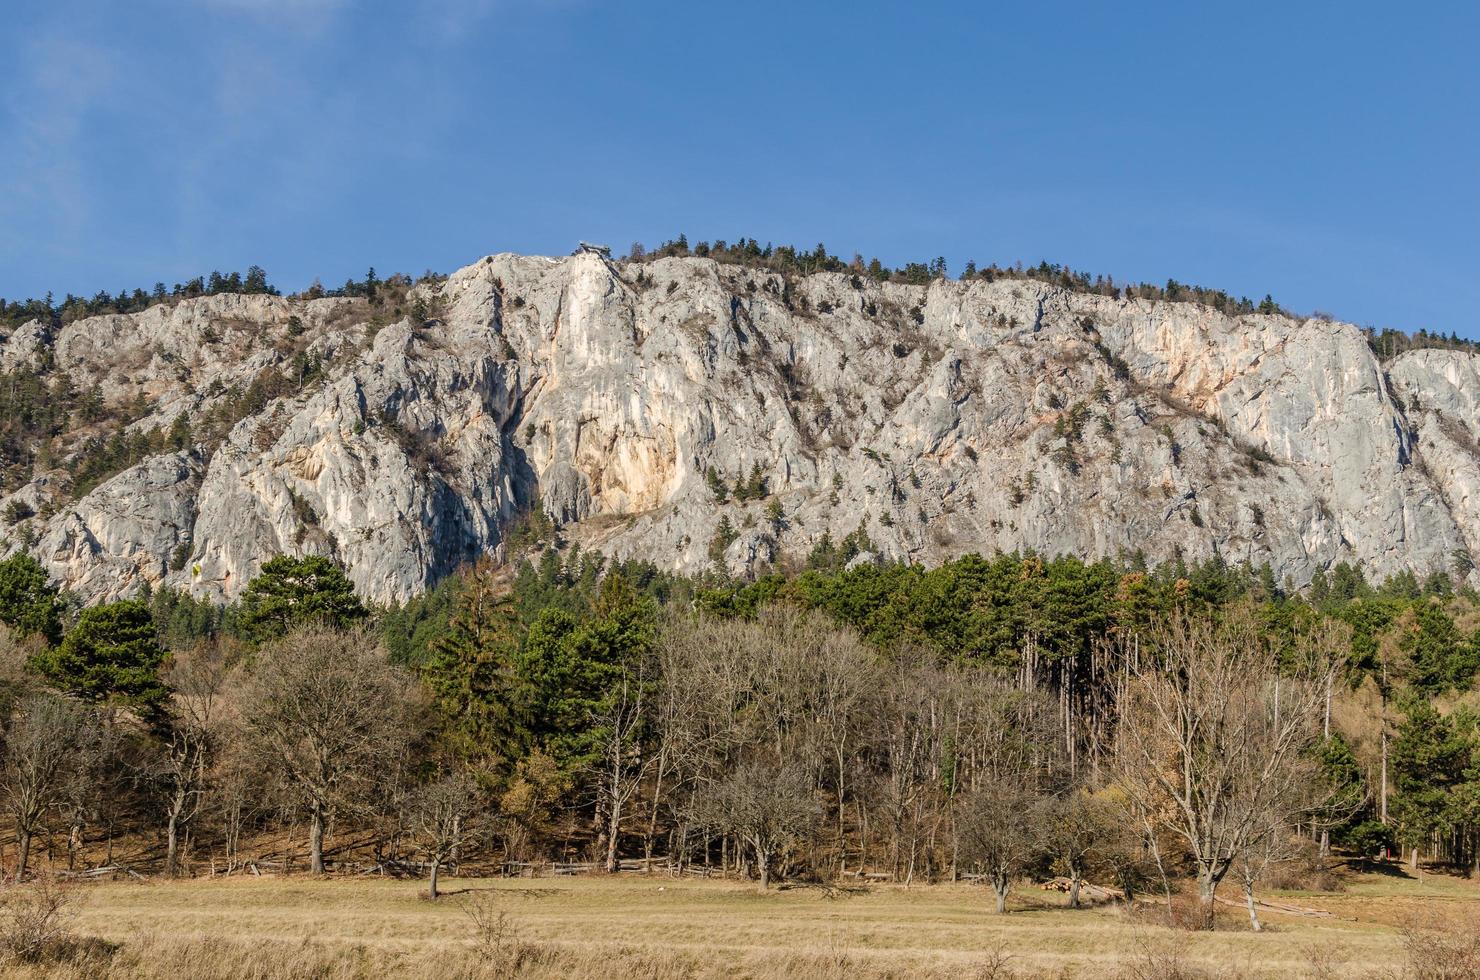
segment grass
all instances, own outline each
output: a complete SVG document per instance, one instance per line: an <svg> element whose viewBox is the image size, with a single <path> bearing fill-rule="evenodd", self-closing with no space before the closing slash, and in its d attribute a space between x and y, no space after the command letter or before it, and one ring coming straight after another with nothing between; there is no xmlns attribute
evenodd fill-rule
<svg viewBox="0 0 1480 980"><path fill-rule="evenodd" d="M52 963L10 967L4 975L22 977L358 978L395 975L451 977L837 977L944 977L1401 976L1406 964L1400 924L1437 907L1462 920L1480 910L1480 885L1429 874L1420 879L1374 874L1356 876L1348 892L1319 895L1288 893L1304 904L1327 908L1343 918L1322 920L1268 915L1266 932L1250 933L1235 909L1229 909L1228 930L1206 935L1168 929L1149 911L1133 920L1113 906L1070 911L1059 894L1022 887L1008 916L992 915L987 890L967 885L881 886L849 892L798 887L761 894L739 883L654 877L449 880L450 892L435 904L421 898L419 882L378 879L228 878L78 885L73 932L84 939L71 956ZM487 909L482 932L468 910Z"/></svg>

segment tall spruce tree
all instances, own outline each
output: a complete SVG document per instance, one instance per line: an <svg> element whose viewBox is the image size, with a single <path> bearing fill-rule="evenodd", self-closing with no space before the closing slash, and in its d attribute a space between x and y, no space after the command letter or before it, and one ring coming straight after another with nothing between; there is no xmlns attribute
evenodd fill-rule
<svg viewBox="0 0 1480 980"><path fill-rule="evenodd" d="M434 643L421 675L433 697L455 752L490 768L507 769L525 749L527 740L518 716L514 668L520 641L518 618L510 591L498 583L493 565L485 560L462 577L454 612L445 634Z"/></svg>

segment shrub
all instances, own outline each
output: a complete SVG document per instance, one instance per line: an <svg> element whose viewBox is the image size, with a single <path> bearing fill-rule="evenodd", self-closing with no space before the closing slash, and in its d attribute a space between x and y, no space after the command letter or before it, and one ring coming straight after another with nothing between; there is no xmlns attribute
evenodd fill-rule
<svg viewBox="0 0 1480 980"><path fill-rule="evenodd" d="M1459 921L1434 915L1426 919L1415 919L1405 924L1402 930L1404 947L1409 963L1409 975L1427 980L1475 980L1480 977L1480 931Z"/></svg>
<svg viewBox="0 0 1480 980"><path fill-rule="evenodd" d="M9 886L0 892L0 950L10 962L33 963L60 958L76 946L71 926L76 914L71 891L49 876L42 876L27 884Z"/></svg>
<svg viewBox="0 0 1480 980"><path fill-rule="evenodd" d="M479 956L496 976L513 976L540 960L540 948L522 937L516 923L509 917L507 912L498 908L495 895L487 890L471 893L462 908L470 923L474 948Z"/></svg>

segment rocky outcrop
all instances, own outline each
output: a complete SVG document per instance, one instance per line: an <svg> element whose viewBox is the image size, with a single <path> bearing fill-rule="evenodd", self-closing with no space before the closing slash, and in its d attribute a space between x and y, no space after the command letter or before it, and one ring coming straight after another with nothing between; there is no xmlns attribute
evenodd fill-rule
<svg viewBox="0 0 1480 980"><path fill-rule="evenodd" d="M232 596L276 552L323 553L343 562L366 597L403 600L476 555L499 548L513 520L538 505L568 542L693 573L709 566L716 546L733 574L803 558L819 541L863 530L871 557L936 562L970 551L1031 549L1046 553L1267 562L1293 588L1338 561L1360 561L1370 574L1462 569L1480 541L1480 358L1452 351L1415 351L1381 364L1352 325L1271 315L1228 316L1194 304L1118 300L1017 280L903 286L834 273L798 279L697 258L615 265L591 254L558 259L494 255L413 293L418 319L348 301L219 296L72 323L55 332L23 327L0 345L0 365L39 362L44 351L80 385L98 385L108 402L152 405L136 429L200 417L263 375L313 358L315 376L242 418L219 445L151 458L76 500L65 500L65 481L46 473L11 497L43 513L22 523L56 580L91 600L133 593L148 581L223 599ZM737 501L732 487L765 485ZM733 534L715 542L722 517ZM731 492L720 500L710 473Z"/></svg>

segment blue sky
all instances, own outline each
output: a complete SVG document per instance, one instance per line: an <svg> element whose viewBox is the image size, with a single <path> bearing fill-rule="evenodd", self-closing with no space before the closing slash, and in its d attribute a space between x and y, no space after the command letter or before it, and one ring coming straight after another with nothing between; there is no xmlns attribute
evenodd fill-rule
<svg viewBox="0 0 1480 980"><path fill-rule="evenodd" d="M1195 282L1369 324L1480 335L1480 72L1474 51L1480 18L1476 3L1258 2L1032 3L621 3L568 0L10 0L0 33L8 64L0 91L0 296L115 290L261 263L283 289L377 271L448 271L496 250L563 254L581 237L614 243L747 236L903 261L1056 261L1123 279Z"/></svg>

